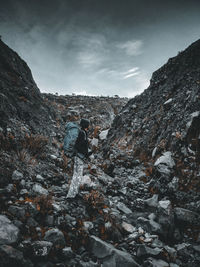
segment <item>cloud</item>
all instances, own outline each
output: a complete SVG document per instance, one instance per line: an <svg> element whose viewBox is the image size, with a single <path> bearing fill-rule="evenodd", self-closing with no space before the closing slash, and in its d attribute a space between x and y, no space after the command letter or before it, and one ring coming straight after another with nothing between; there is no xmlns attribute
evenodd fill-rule
<svg viewBox="0 0 200 267"><path fill-rule="evenodd" d="M93 35L87 34L85 32L85 35L78 37L77 35L76 40L76 48L78 51L77 55L77 59L78 63L82 65L82 67L86 68L90 68L97 67L101 66L106 60L108 52L107 49L107 43L105 37L97 34L92 36Z"/></svg>
<svg viewBox="0 0 200 267"><path fill-rule="evenodd" d="M88 68L86 67L90 67L99 66L101 64L102 60L102 58L98 56L100 55L93 53L95 52L90 53L89 51L83 51L79 52L77 57L78 61L82 66Z"/></svg>
<svg viewBox="0 0 200 267"><path fill-rule="evenodd" d="M126 76L123 76L123 79L127 79L132 77L135 76L136 76L140 74L139 67L135 67L130 69L126 72L122 74Z"/></svg>
<svg viewBox="0 0 200 267"><path fill-rule="evenodd" d="M132 40L130 41L130 40L124 43L118 44L117 47L125 51L126 54L130 56L136 56L142 54L142 49L141 49L143 45L143 42L140 40Z"/></svg>
<svg viewBox="0 0 200 267"><path fill-rule="evenodd" d="M127 75L122 78L125 79L135 76L136 76L140 74L140 72L134 72L136 73L132 73Z"/></svg>

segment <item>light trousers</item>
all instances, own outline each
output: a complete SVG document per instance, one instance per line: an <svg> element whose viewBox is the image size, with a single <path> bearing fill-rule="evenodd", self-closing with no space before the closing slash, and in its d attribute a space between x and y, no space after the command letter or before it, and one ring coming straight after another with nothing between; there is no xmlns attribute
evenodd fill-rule
<svg viewBox="0 0 200 267"><path fill-rule="evenodd" d="M67 198L73 198L78 194L79 188L82 182L83 178L83 172L84 162L79 157L75 156L74 159L74 166L73 175L70 186L67 196Z"/></svg>

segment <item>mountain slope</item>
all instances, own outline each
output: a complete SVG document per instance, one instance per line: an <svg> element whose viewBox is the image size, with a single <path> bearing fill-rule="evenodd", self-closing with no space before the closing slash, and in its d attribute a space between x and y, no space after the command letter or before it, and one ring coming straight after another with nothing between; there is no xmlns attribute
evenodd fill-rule
<svg viewBox="0 0 200 267"><path fill-rule="evenodd" d="M175 57L170 59L167 63L153 74L149 88L145 90L142 94L130 100L113 122L112 128L109 132L108 139L104 147L104 152L111 161L121 161L127 165L131 165L136 157L146 162L154 162L164 151L171 151L176 161L177 170L191 168L194 178L190 177L191 181L188 190L192 187L195 189L199 186L198 165L200 158L200 63L200 39L186 49Z"/></svg>

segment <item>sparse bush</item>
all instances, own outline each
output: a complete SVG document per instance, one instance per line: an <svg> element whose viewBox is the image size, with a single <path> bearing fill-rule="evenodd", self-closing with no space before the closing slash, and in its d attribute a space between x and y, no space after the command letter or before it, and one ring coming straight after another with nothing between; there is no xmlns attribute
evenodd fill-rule
<svg viewBox="0 0 200 267"><path fill-rule="evenodd" d="M28 135L28 134L23 137L17 138L13 135L10 132L9 134L5 136L5 135L1 133L0 136L0 149L6 151L15 151L17 155L17 157L23 161L28 158L29 154L34 157L40 156L44 150L48 142L48 138L44 136L40 135Z"/></svg>
<svg viewBox="0 0 200 267"><path fill-rule="evenodd" d="M84 196L84 201L86 201L88 205L87 204L88 213L92 216L96 215L95 214L95 212L101 214L103 214L103 212L102 210L108 206L105 205L105 201L103 196L100 192L96 190L92 190L92 191Z"/></svg>
<svg viewBox="0 0 200 267"><path fill-rule="evenodd" d="M44 149L48 142L48 138L44 136L40 135L35 135L37 136L31 135L26 135L24 139L21 142L22 148L28 149L33 156L35 156L41 154L44 150Z"/></svg>

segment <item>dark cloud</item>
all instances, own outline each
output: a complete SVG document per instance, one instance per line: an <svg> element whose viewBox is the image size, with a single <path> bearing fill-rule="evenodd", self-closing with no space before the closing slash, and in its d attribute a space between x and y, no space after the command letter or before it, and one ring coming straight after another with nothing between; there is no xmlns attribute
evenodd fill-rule
<svg viewBox="0 0 200 267"><path fill-rule="evenodd" d="M63 94L75 92L80 92L89 94L110 95L118 94L132 96L140 92L147 87L152 72L166 62L169 57L176 55L178 51L185 48L199 37L200 16L199 18L200 5L199 1L173 0L166 1L154 0L150 1L144 0L63 0L51 1L43 0L39 1L33 0L9 0L1 2L0 27L0 32L7 44L17 51L27 62L31 68L36 81L42 91L57 92Z"/></svg>

